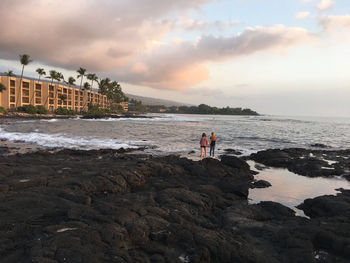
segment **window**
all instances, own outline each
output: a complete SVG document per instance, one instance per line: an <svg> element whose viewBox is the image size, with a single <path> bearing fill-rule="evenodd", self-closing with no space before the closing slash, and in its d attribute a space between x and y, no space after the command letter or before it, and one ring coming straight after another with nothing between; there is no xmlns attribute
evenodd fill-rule
<svg viewBox="0 0 350 263"><path fill-rule="evenodd" d="M41 91L36 91L35 94L36 97L41 97Z"/></svg>
<svg viewBox="0 0 350 263"><path fill-rule="evenodd" d="M23 82L22 85L23 88L28 89L29 89L29 82Z"/></svg>
<svg viewBox="0 0 350 263"><path fill-rule="evenodd" d="M64 93L67 93L67 89L65 87L63 90Z"/></svg>
<svg viewBox="0 0 350 263"><path fill-rule="evenodd" d="M15 90L16 89L12 88L11 87L10 92L11 95L15 95Z"/></svg>
<svg viewBox="0 0 350 263"><path fill-rule="evenodd" d="M49 104L54 104L54 100L52 99L50 99L49 102Z"/></svg>
<svg viewBox="0 0 350 263"><path fill-rule="evenodd" d="M11 96L10 98L10 102L15 102L15 96Z"/></svg>
<svg viewBox="0 0 350 263"><path fill-rule="evenodd" d="M36 104L41 104L41 98L36 98L35 101Z"/></svg>
<svg viewBox="0 0 350 263"><path fill-rule="evenodd" d="M23 96L28 97L29 95L29 90L23 90Z"/></svg>
<svg viewBox="0 0 350 263"><path fill-rule="evenodd" d="M54 98L54 94L52 93L50 93L49 96L50 98Z"/></svg>
<svg viewBox="0 0 350 263"><path fill-rule="evenodd" d="M36 86L36 90L42 91L41 90L41 84L36 84L35 88Z"/></svg>
<svg viewBox="0 0 350 263"><path fill-rule="evenodd" d="M23 97L22 99L22 103L29 103L29 98L27 97Z"/></svg>
<svg viewBox="0 0 350 263"><path fill-rule="evenodd" d="M49 91L54 91L54 86L52 85L49 86Z"/></svg>
<svg viewBox="0 0 350 263"><path fill-rule="evenodd" d="M15 108L15 104L10 104L10 108L13 109Z"/></svg>

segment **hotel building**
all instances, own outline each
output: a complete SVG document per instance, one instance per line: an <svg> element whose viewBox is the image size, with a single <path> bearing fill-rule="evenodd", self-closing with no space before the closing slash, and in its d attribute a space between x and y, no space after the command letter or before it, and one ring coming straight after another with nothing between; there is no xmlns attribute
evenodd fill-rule
<svg viewBox="0 0 350 263"><path fill-rule="evenodd" d="M0 106L1 106L7 109L14 109L18 107L31 104L35 106L41 105L51 111L55 110L59 107L75 110L76 111L87 110L88 104L98 105L102 108L106 108L108 104L107 96L90 90L81 90L76 86L68 86L61 83L48 81L49 80L42 80L38 81L37 79L25 77L22 78L22 86L20 90L20 77L16 76L7 76L3 74L0 74L0 81L7 89L0 94Z"/></svg>

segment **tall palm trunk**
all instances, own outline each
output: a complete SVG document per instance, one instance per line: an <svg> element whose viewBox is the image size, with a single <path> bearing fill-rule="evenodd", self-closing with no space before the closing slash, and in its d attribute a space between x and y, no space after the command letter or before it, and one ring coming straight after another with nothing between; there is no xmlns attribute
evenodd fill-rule
<svg viewBox="0 0 350 263"><path fill-rule="evenodd" d="M48 88L48 92L44 105L45 106L48 101L50 93L50 85L51 87L53 83L53 79L52 77L51 82ZM49 103L48 105L48 110L49 108Z"/></svg>
<svg viewBox="0 0 350 263"><path fill-rule="evenodd" d="M22 85L21 86L22 82L23 75L24 69L24 65L22 65L22 69L21 76L20 80L18 93L16 103L16 108L18 107L18 103L21 97Z"/></svg>
<svg viewBox="0 0 350 263"><path fill-rule="evenodd" d="M79 90L81 90L82 87L83 77L82 75L81 80L80 86Z"/></svg>

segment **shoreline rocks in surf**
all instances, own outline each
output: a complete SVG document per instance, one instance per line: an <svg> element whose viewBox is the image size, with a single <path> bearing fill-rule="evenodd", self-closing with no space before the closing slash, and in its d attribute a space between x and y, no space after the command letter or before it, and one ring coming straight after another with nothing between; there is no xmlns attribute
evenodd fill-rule
<svg viewBox="0 0 350 263"><path fill-rule="evenodd" d="M290 148L288 149L271 149L257 152L246 158L271 167L286 168L290 171L300 175L311 177L330 177L341 176L350 181L350 150L317 150L298 148Z"/></svg>

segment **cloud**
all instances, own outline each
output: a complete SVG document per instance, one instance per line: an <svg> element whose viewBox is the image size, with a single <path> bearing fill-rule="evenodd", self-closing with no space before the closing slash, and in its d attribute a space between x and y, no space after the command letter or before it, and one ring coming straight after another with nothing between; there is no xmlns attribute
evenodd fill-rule
<svg viewBox="0 0 350 263"><path fill-rule="evenodd" d="M319 19L319 23L324 29L328 31L332 31L343 28L344 29L350 29L350 15L344 15L342 16L324 16Z"/></svg>
<svg viewBox="0 0 350 263"><path fill-rule="evenodd" d="M331 8L335 5L335 2L331 0L321 0L321 2L317 4L317 9L321 11L327 10Z"/></svg>
<svg viewBox="0 0 350 263"><path fill-rule="evenodd" d="M224 29L236 26L240 24L240 22L236 20L234 21L222 21L206 22L197 20L189 19L181 19L181 20L174 22L174 28L183 29L189 31L195 31L193 30L202 31L209 30L211 29L224 30Z"/></svg>
<svg viewBox="0 0 350 263"><path fill-rule="evenodd" d="M137 58L135 63L140 61L150 69L139 74L132 74L130 70L133 66L131 65L123 70L115 73L117 77L123 81L141 85L148 85L155 88L184 89L208 79L209 73L205 66L205 63L225 60L252 54L263 51L281 52L292 46L309 42L316 37L306 30L301 28L289 28L282 25L278 25L270 27L259 27L247 28L241 33L231 37L221 37L207 36L201 37L197 42L189 42L173 43L166 45L160 47L147 56Z"/></svg>
<svg viewBox="0 0 350 263"><path fill-rule="evenodd" d="M180 17L184 17L188 11L198 9L205 3L213 2L218 0L130 0L126 1L102 0L97 1L71 0L62 7L62 2L54 0L2 0L2 6L8 7L0 9L0 15L3 25L0 29L0 57L6 59L18 59L18 54L28 53L35 61L68 69L74 70L81 66L86 68L91 72L95 72L111 76L120 81L157 88L174 89L185 89L208 79L210 75L206 63L229 59L264 51L274 51L281 52L292 46L310 41L314 36L305 29L288 27L281 25L266 27L254 27L246 28L242 33L226 37L203 36L193 41L174 40L169 42L165 41L167 34L173 31L175 25L179 26ZM183 30L211 27L217 28L234 26L237 22L233 21L220 21L208 23L193 21L188 26L182 25Z"/></svg>
<svg viewBox="0 0 350 263"><path fill-rule="evenodd" d="M152 47L150 43L162 39L170 29L171 25L163 19L169 16L177 17L177 14L183 14L190 9L198 9L202 4L215 0L180 0L176 1L168 0L134 0L124 1L102 0L96 1L72 0L65 4L63 9L61 1L47 0L29 0L25 1L15 0L3 0L1 5L7 8L0 8L0 15L3 25L0 29L0 57L7 59L18 59L18 54L28 53L37 61L73 69L82 66L86 67L90 70L106 70L112 67L118 67L122 66L138 53Z"/></svg>
<svg viewBox="0 0 350 263"><path fill-rule="evenodd" d="M310 12L298 12L295 16L296 19L303 19L307 18L310 14Z"/></svg>

